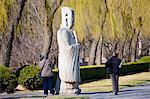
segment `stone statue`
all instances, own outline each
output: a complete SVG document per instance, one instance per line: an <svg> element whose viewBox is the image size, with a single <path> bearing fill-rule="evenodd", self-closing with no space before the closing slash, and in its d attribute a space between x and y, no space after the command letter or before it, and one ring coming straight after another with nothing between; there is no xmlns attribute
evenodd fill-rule
<svg viewBox="0 0 150 99"><path fill-rule="evenodd" d="M62 94L78 94L82 91L79 88L80 76L80 70L79 65L80 67L79 60L79 43L78 43L75 31L72 30L74 23L74 12L71 8L67 7L62 7L62 23L57 33L57 38L59 49L58 67L59 71L60 84L60 88L59 93Z"/></svg>

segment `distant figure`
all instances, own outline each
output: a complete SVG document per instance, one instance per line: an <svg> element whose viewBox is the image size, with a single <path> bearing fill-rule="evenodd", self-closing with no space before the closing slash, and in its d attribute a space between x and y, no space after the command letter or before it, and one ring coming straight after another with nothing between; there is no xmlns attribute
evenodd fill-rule
<svg viewBox="0 0 150 99"><path fill-rule="evenodd" d="M79 65L80 67L79 60L79 43L78 43L75 31L73 31L74 19L74 12L71 8L67 7L62 7L62 23L57 33L57 37L59 49L58 67L59 71L60 82L60 86L57 85L58 82L56 83L57 87L56 85L57 88L60 87L59 93L62 94L79 94L81 90L79 89L80 75L80 70Z"/></svg>
<svg viewBox="0 0 150 99"><path fill-rule="evenodd" d="M41 54L40 59L39 65L41 69L41 76L43 80L43 85L44 95L47 96L48 94L48 90L50 90L50 95L53 95L54 93L53 86L52 85L53 81L53 77L54 75L52 69L53 69L53 65L51 61L44 56L42 55Z"/></svg>
<svg viewBox="0 0 150 99"><path fill-rule="evenodd" d="M112 82L113 94L116 95L117 95L119 88L118 89L119 83L118 85L119 75L119 66L120 66L122 62L121 63L121 59L118 58L118 54L120 53L115 52L117 53L113 53L115 54L105 63L106 69L108 74L110 74L110 77Z"/></svg>

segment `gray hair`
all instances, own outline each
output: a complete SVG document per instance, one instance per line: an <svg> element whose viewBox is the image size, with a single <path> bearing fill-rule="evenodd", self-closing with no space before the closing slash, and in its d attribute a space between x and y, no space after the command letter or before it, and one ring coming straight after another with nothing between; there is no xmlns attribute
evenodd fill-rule
<svg viewBox="0 0 150 99"><path fill-rule="evenodd" d="M47 56L44 55L40 55L40 60L41 60Z"/></svg>

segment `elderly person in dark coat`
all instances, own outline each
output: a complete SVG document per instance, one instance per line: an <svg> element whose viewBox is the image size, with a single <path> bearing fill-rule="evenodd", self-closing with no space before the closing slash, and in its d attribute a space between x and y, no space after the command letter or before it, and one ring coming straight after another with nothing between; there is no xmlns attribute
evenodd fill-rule
<svg viewBox="0 0 150 99"><path fill-rule="evenodd" d="M106 69L108 74L110 74L110 77L112 82L113 94L116 95L117 95L118 91L118 86L119 86L118 82L119 78L119 66L120 66L122 62L121 59L118 58L118 54L120 53L114 53L114 55L105 63Z"/></svg>

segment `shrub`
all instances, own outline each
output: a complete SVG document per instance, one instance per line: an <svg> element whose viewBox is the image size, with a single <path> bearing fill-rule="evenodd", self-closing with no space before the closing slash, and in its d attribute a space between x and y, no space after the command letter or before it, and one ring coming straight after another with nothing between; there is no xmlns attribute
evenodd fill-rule
<svg viewBox="0 0 150 99"><path fill-rule="evenodd" d="M42 80L39 76L38 73L39 75L40 70L38 66L30 65L25 67L21 70L20 71L19 79L19 83L25 86L26 88L31 89L35 89L42 88ZM81 79L81 83L85 81L93 80L94 79L99 79L106 78L109 76L106 73L106 67L105 69L104 65L101 65L97 66L80 66ZM149 69L150 64L148 63L141 63L135 62L133 63L129 63L122 66L121 71L121 75L124 75L131 74L139 72L148 71ZM54 79L53 84L54 86L57 77L58 71L58 69L54 69L53 72L54 70Z"/></svg>
<svg viewBox="0 0 150 99"><path fill-rule="evenodd" d="M136 73L145 71L149 71L150 63L141 63L137 62L136 64L135 62L132 64L126 64L122 66L121 71L121 75L133 74Z"/></svg>
<svg viewBox="0 0 150 99"><path fill-rule="evenodd" d="M31 90L39 88L41 88L42 84L42 79L40 77L39 72L40 74L40 70L39 66L31 65L27 66L26 66L19 71L16 71L20 73L19 74L18 83L23 85L27 88Z"/></svg>
<svg viewBox="0 0 150 99"><path fill-rule="evenodd" d="M98 79L107 78L108 76L106 73L106 67L105 69L104 65L99 65L101 66L82 66L80 67L81 77L82 82L88 80L94 79ZM149 71L150 65L150 63L145 63L133 62L135 63L131 63L125 64L123 65L120 71L120 74L123 75L132 74L145 71Z"/></svg>
<svg viewBox="0 0 150 99"><path fill-rule="evenodd" d="M81 66L80 69L81 77L81 81L84 81L93 79L97 79L106 78L106 74L105 67L95 66Z"/></svg>
<svg viewBox="0 0 150 99"><path fill-rule="evenodd" d="M141 58L138 62L149 63L150 63L150 56L145 56Z"/></svg>
<svg viewBox="0 0 150 99"><path fill-rule="evenodd" d="M10 93L14 92L15 89L18 83L17 77L16 77L15 73L14 73L8 68L4 66L0 66L0 92L5 92Z"/></svg>

